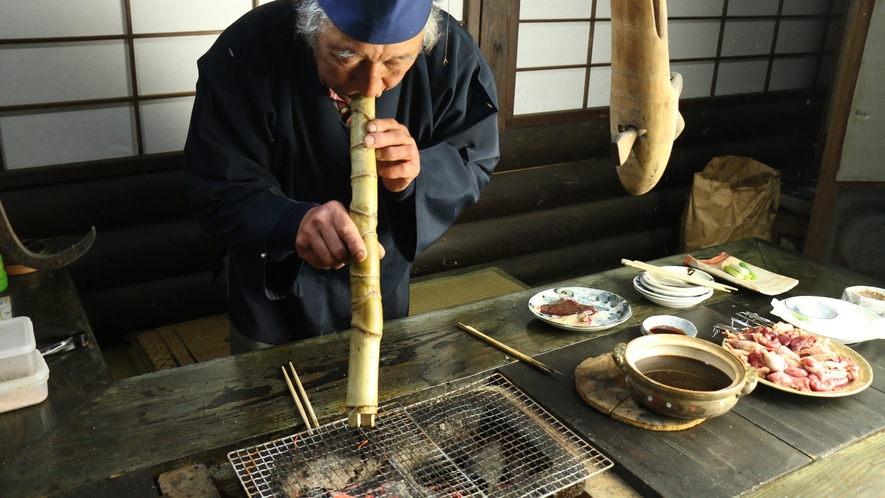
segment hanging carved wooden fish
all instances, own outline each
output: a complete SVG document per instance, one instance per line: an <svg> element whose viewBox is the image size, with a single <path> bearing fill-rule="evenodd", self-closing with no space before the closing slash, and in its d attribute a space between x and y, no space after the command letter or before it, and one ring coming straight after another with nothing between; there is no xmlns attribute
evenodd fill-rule
<svg viewBox="0 0 885 498"><path fill-rule="evenodd" d="M652 189L660 179L668 163L674 141L684 128L684 121L678 110L678 101L682 88L682 76L669 71L669 65L666 0L613 0L611 4L612 16L612 72L610 114L612 141L612 153L621 183L630 194L641 195Z"/></svg>

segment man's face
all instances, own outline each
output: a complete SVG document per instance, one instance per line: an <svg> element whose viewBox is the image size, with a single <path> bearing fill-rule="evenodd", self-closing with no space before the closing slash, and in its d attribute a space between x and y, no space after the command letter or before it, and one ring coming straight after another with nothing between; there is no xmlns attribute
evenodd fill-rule
<svg viewBox="0 0 885 498"><path fill-rule="evenodd" d="M345 34L330 22L319 32L315 53L316 64L321 80L345 101L349 102L353 95L359 94L365 97L379 97L383 92L396 87L414 63L421 50L423 32L408 41L390 45L377 45L361 42Z"/></svg>

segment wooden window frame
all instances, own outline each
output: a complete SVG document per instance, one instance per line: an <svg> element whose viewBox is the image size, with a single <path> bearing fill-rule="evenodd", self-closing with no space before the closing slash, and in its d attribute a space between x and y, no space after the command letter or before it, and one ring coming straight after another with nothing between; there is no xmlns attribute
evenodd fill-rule
<svg viewBox="0 0 885 498"><path fill-rule="evenodd" d="M608 107L587 108L587 94L589 83L589 71L594 67L610 67L610 63L592 63L592 53L596 22L609 22L611 18L596 18L597 0L592 0L591 18L567 19L519 20L520 0L467 0L472 3L481 2L480 28L481 36L479 43L496 76L499 99L499 126L503 129L583 120L607 118L609 114ZM771 96L761 97L766 94L780 95L788 94L793 91L769 91L772 68L775 60L814 55L818 57L813 81L818 82L824 57L835 55L835 51L826 49L827 35L832 20L842 18L843 14L834 12L835 0L829 0L826 14L804 15L783 15L784 0L778 0L777 13L770 15L748 16L727 16L729 0L724 0L721 14L717 16L687 17L668 17L668 22L689 20L694 21L719 21L720 25L716 55L712 57L671 59L670 63L699 62L709 61L715 63L709 96L680 100L681 107L691 102L693 106L720 106L722 101L737 97L743 102L768 100ZM520 23L552 23L556 22L590 22L590 29L586 63L582 65L522 68L516 68L517 35ZM547 69L578 68L586 68L583 104L581 109L514 115L515 81L517 73ZM726 23L729 20L775 20L775 25L771 45L767 54L746 56L721 56ZM720 61L751 60L766 60L768 64L763 92L735 95L715 95ZM781 54L776 53L778 31L783 20L799 20L803 19L824 19L825 23L819 49L813 52Z"/></svg>
<svg viewBox="0 0 885 498"><path fill-rule="evenodd" d="M144 167L155 168L164 161L140 159L155 156L159 158L171 156L168 154L144 154L144 139L141 120L141 103L153 100L187 97L195 96L195 91L172 92L153 94L139 93L135 49L135 40L155 38L170 38L220 34L223 30L184 31L136 34L133 31L131 0L124 0L124 33L114 35L17 38L0 39L0 46L30 45L46 43L59 44L102 41L121 41L125 44L129 62L127 70L130 81L130 95L122 97L102 98L0 106L0 113L9 113L56 109L60 110L114 104L126 104L132 107L136 145L136 155L108 160L99 160L10 170L5 163L4 157L0 149L0 188L7 188L10 177L13 185L40 183L39 177L55 177L60 174L65 178L85 178L121 173L116 165L124 161L134 161ZM64 169L81 169L80 173L63 174ZM259 7L259 0L251 0L252 9ZM24 173L32 169L34 173Z"/></svg>

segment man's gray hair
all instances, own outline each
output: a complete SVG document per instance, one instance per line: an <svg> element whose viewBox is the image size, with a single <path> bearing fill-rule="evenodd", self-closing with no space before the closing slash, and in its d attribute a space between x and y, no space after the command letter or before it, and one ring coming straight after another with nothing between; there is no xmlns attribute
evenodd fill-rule
<svg viewBox="0 0 885 498"><path fill-rule="evenodd" d="M297 19L296 23L297 33L304 37L312 48L316 48L317 40L320 32L329 20L328 16L316 0L293 0ZM429 17L423 31L422 50L429 54L436 44L440 36L439 23L442 17L442 12L437 5L433 3Z"/></svg>

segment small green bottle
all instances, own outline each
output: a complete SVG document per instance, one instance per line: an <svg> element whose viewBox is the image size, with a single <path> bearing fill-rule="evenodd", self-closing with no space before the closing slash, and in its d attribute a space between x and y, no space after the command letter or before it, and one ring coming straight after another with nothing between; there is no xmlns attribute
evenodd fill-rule
<svg viewBox="0 0 885 498"><path fill-rule="evenodd" d="M0 293L6 290L8 286L8 277L3 264L2 256L0 256Z"/></svg>

